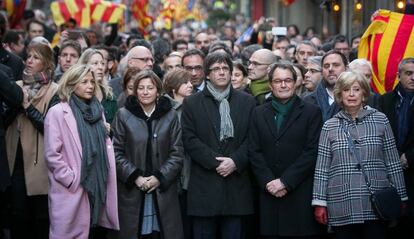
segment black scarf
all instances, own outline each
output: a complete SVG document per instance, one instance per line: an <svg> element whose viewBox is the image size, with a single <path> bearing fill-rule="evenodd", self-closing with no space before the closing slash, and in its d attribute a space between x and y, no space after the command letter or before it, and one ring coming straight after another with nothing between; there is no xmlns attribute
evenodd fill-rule
<svg viewBox="0 0 414 239"><path fill-rule="evenodd" d="M72 95L69 103L77 123L78 130L82 148L82 153L81 176L80 182L84 189L87 191L91 209L91 226L96 227L97 226L100 214L100 209L104 206L106 199L106 191L108 172L108 158L105 140L107 136L102 116L102 107L96 97L93 97L89 103L87 103L78 98L75 94Z"/></svg>

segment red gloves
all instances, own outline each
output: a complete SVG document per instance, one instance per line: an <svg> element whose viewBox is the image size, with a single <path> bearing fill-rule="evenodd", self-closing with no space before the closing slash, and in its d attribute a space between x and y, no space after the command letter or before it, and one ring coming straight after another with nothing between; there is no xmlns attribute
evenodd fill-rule
<svg viewBox="0 0 414 239"><path fill-rule="evenodd" d="M315 206L314 209L314 214L315 218L318 223L326 225L328 222L328 215L327 208L323 206Z"/></svg>

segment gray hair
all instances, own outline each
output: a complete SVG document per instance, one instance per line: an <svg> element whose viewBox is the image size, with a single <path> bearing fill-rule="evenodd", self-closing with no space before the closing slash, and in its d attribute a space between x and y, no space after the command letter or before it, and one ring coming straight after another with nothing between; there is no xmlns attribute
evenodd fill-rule
<svg viewBox="0 0 414 239"><path fill-rule="evenodd" d="M351 70L355 70L360 67L364 66L368 66L371 72L373 70L372 67L372 65L368 60L364 59L360 58L362 59L356 59L349 63L349 69Z"/></svg>
<svg viewBox="0 0 414 239"><path fill-rule="evenodd" d="M398 68L398 74L401 74L402 70L402 69L405 65L410 63L414 64L414 57L409 57L404 59L399 63Z"/></svg>
<svg viewBox="0 0 414 239"><path fill-rule="evenodd" d="M313 57L309 57L308 60L308 64L313 64L317 65L321 70L322 67L321 62L322 56L311 56Z"/></svg>

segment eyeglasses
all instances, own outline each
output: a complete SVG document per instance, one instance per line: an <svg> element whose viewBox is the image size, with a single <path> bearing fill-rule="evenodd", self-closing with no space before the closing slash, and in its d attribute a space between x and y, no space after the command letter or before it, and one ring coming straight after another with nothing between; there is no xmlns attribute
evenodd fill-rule
<svg viewBox="0 0 414 239"><path fill-rule="evenodd" d="M321 71L321 70L310 68L311 69L306 69L305 75L307 73L315 74L316 73L320 73Z"/></svg>
<svg viewBox="0 0 414 239"><path fill-rule="evenodd" d="M284 79L272 79L272 84L278 85L282 85L282 83L289 84L290 84L294 83L294 79L290 78L286 78Z"/></svg>
<svg viewBox="0 0 414 239"><path fill-rule="evenodd" d="M184 69L187 71L192 72L193 70L197 72L199 72L203 70L203 67L200 65L196 65L198 66L184 66Z"/></svg>
<svg viewBox="0 0 414 239"><path fill-rule="evenodd" d="M248 61L247 63L248 67L249 65L253 65L255 67L262 65L271 65L267 63L262 63L255 61Z"/></svg>
<svg viewBox="0 0 414 239"><path fill-rule="evenodd" d="M209 70L213 72L213 73L217 73L221 72L228 73L230 70L230 68L226 66L222 66L224 67L218 67L210 68Z"/></svg>
<svg viewBox="0 0 414 239"><path fill-rule="evenodd" d="M149 57L145 58L136 57L132 57L129 59L139 60L145 62L149 62L153 63L154 61L154 59Z"/></svg>

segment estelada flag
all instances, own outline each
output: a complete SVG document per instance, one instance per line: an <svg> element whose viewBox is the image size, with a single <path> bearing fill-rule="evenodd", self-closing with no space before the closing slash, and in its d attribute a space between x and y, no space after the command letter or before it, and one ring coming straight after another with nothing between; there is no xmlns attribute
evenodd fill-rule
<svg viewBox="0 0 414 239"><path fill-rule="evenodd" d="M399 62L403 59L409 57L414 57L414 15L402 14L385 10L379 10L379 14L375 18L362 36L358 51L358 58L364 58L371 62L373 69L373 78L371 84L372 89L380 95L393 90L398 83L398 79L397 75Z"/></svg>

